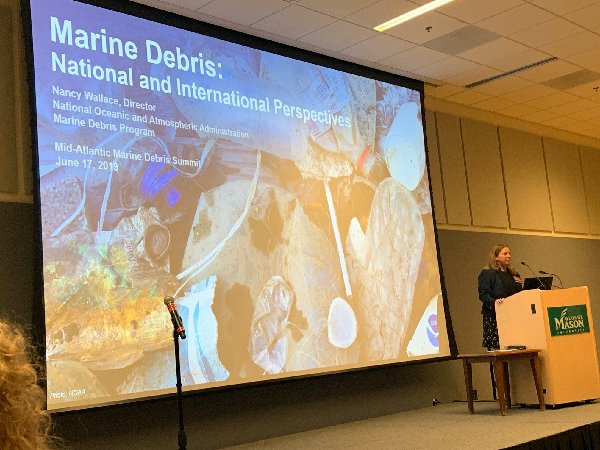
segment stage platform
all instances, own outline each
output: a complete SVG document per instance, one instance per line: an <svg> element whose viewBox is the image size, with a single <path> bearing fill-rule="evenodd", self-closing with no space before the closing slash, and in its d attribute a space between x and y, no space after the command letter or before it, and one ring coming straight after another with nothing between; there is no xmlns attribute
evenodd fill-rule
<svg viewBox="0 0 600 450"><path fill-rule="evenodd" d="M576 404L543 411L532 407L512 407L505 416L501 416L498 402L475 402L475 413L470 415L466 402L457 402L360 421L250 443L227 448L233 450L331 450L335 449L386 450L491 450L513 448L520 450L567 450L600 450L600 402L596 401L589 404Z"/></svg>

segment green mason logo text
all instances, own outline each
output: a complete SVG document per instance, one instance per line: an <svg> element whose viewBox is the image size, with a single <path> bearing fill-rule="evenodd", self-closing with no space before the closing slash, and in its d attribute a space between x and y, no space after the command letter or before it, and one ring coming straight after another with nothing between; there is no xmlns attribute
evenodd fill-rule
<svg viewBox="0 0 600 450"><path fill-rule="evenodd" d="M553 307L548 307L548 314L551 336L553 336L589 332L589 323L586 305L571 305L573 306Z"/></svg>

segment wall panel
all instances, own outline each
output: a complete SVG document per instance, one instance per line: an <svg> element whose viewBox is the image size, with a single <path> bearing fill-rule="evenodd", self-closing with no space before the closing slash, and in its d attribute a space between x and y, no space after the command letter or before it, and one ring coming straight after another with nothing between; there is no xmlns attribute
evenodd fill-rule
<svg viewBox="0 0 600 450"><path fill-rule="evenodd" d="M501 160L499 149L497 126L469 119L461 119L462 132L467 176L473 225L479 226L508 227L508 221L506 200Z"/></svg>
<svg viewBox="0 0 600 450"><path fill-rule="evenodd" d="M510 227L520 229L553 231L552 217L542 144L541 137L518 130L500 127L499 132L501 153L504 169Z"/></svg>
<svg viewBox="0 0 600 450"><path fill-rule="evenodd" d="M447 223L455 225L470 225L471 223L468 189L465 170L460 123L458 118L444 113L436 113L438 138L440 155L442 176L446 205Z"/></svg>
<svg viewBox="0 0 600 450"><path fill-rule="evenodd" d="M554 222L554 230L560 232L589 233L589 227L583 180L582 169L577 145L549 138L543 138L543 142L548 178L548 182Z"/></svg>
<svg viewBox="0 0 600 450"><path fill-rule="evenodd" d="M582 168L585 190L585 198L587 206L590 233L595 234L600 234L600 149L596 149L588 147L580 147L580 153Z"/></svg>
<svg viewBox="0 0 600 450"><path fill-rule="evenodd" d="M446 224L446 216L440 162L435 116L434 112L427 110L425 116L426 135L430 177L431 181L432 199L432 205L434 209L436 223Z"/></svg>
<svg viewBox="0 0 600 450"><path fill-rule="evenodd" d="M0 193L18 193L18 185L17 152L16 127L15 80L15 61L13 20L12 11L9 7L0 6L0 43L0 55L2 55L2 64L0 64L0 118L0 162Z"/></svg>

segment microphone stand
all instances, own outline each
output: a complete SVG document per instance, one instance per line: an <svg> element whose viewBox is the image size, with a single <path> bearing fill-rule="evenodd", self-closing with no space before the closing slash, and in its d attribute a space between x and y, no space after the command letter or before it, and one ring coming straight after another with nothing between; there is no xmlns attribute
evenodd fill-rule
<svg viewBox="0 0 600 450"><path fill-rule="evenodd" d="M540 274L556 276L559 281L561 285L560 289L561 288L562 289L564 288L563 283L559 276L556 274L543 271L539 271Z"/></svg>
<svg viewBox="0 0 600 450"><path fill-rule="evenodd" d="M182 386L180 366L179 345L179 335L175 329L173 335L175 351L176 373L176 382L178 402L179 418L179 427L178 440L179 450L186 450L187 446L187 436L184 427L183 415L182 392Z"/></svg>
<svg viewBox="0 0 600 450"><path fill-rule="evenodd" d="M542 289L544 288L544 284L542 282L539 278L531 268L529 265L522 261L521 260L521 264L527 267L532 273L536 279L537 279L539 283L539 288L537 289L542 288Z"/></svg>

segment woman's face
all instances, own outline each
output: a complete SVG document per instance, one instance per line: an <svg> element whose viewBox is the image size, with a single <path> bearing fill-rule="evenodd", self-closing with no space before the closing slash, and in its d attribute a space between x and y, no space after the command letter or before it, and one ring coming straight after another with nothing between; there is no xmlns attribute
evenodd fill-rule
<svg viewBox="0 0 600 450"><path fill-rule="evenodd" d="M500 252L496 258L496 260L502 269L506 269L510 264L511 257L510 248L508 247L504 247Z"/></svg>

